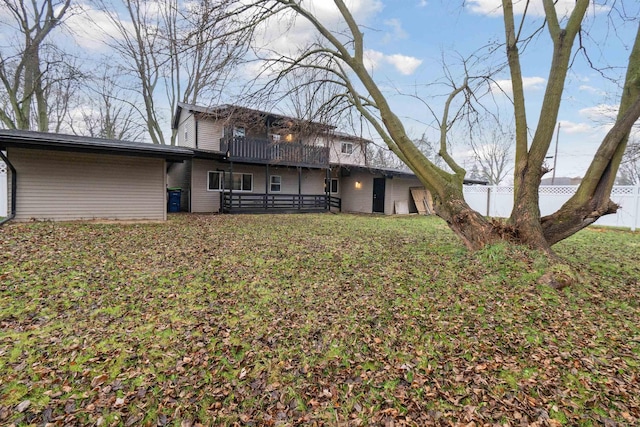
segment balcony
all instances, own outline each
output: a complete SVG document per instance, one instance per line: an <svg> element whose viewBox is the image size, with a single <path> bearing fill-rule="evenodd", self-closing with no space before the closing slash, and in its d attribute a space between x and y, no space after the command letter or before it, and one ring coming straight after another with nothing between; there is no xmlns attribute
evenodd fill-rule
<svg viewBox="0 0 640 427"><path fill-rule="evenodd" d="M300 143L288 142L273 142L266 139L246 137L226 137L221 139L220 144L220 151L227 154L228 159L232 161L289 166L318 167L329 167L329 148L306 145Z"/></svg>

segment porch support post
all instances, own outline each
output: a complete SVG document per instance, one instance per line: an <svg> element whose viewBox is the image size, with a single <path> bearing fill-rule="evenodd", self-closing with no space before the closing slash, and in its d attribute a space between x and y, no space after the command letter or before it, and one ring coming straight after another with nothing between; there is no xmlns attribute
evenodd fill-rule
<svg viewBox="0 0 640 427"><path fill-rule="evenodd" d="M331 172L330 168L327 168L326 171L325 186L326 210L330 211L331 209L330 196L331 176Z"/></svg>
<svg viewBox="0 0 640 427"><path fill-rule="evenodd" d="M266 173L265 180L265 195L263 201L263 207L266 211L267 207L267 203L269 191L270 179L270 168L268 162L265 169Z"/></svg>
<svg viewBox="0 0 640 427"><path fill-rule="evenodd" d="M298 209L301 209L301 194L302 176L302 169L299 165L298 168Z"/></svg>
<svg viewBox="0 0 640 427"><path fill-rule="evenodd" d="M233 163L234 162L230 161L229 172L230 179L229 198L229 213L233 212L232 211L233 203Z"/></svg>

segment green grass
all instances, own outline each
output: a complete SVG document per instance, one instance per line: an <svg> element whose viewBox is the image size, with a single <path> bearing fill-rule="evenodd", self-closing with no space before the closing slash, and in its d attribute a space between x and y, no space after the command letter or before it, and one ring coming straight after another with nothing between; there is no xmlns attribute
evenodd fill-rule
<svg viewBox="0 0 640 427"><path fill-rule="evenodd" d="M0 425L178 425L186 421L208 425L382 425L392 422L410 425L470 423L482 424L599 425L613 422L623 425L640 424L640 312L638 305L640 269L640 235L616 230L588 229L556 246L557 252L579 269L584 282L559 292L535 283L547 266L545 258L525 248L497 245L475 253L469 253L438 218L349 215L175 216L164 224L29 223L5 225L0 232Z"/></svg>

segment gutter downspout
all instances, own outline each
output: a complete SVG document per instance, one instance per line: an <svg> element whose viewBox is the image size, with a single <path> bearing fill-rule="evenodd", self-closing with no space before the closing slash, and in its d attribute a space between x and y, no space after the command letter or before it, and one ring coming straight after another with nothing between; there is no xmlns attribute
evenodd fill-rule
<svg viewBox="0 0 640 427"><path fill-rule="evenodd" d="M11 220L15 217L16 211L17 182L17 175L16 170L6 156L0 150L0 157L7 165L11 171L12 178L11 183L11 209L9 215L4 219L0 222L0 226Z"/></svg>

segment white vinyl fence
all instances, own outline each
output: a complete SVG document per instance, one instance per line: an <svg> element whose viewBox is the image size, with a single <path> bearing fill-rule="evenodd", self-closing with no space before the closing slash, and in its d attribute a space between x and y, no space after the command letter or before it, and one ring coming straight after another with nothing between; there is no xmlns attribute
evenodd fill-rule
<svg viewBox="0 0 640 427"><path fill-rule="evenodd" d="M7 203L8 199L7 194L8 196L7 175L7 167L5 163L0 159L0 217L6 217L8 212L8 208Z"/></svg>
<svg viewBox="0 0 640 427"><path fill-rule="evenodd" d="M464 193L465 199L472 208L485 215L495 217L509 217L513 206L513 194L514 188L510 186L464 186ZM607 215L599 219L595 224L608 226L627 227L634 232L640 223L640 186L614 186L611 193L611 200L621 206L615 215ZM553 213L561 207L577 190L578 186L541 186L539 191L541 215L545 216Z"/></svg>

